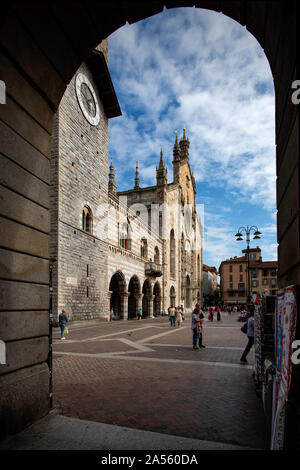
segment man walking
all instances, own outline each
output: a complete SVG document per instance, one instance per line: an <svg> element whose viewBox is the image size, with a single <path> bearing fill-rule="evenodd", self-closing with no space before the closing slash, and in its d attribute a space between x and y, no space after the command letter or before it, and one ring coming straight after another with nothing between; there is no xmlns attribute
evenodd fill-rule
<svg viewBox="0 0 300 470"><path fill-rule="evenodd" d="M251 311L250 316L248 320L247 327L247 332L248 342L244 351L241 357L240 362L242 364L246 364L248 363L247 358L247 356L251 349L254 343L254 313L255 312Z"/></svg>
<svg viewBox="0 0 300 470"><path fill-rule="evenodd" d="M64 332L65 334L66 324L68 321L66 314L66 310L65 312L64 308L59 316L59 324L61 331L61 340L63 340L65 339Z"/></svg>
<svg viewBox="0 0 300 470"><path fill-rule="evenodd" d="M175 307L173 306L172 305L169 309L169 314L170 324L171 328L173 326L175 327L176 320L175 311Z"/></svg>

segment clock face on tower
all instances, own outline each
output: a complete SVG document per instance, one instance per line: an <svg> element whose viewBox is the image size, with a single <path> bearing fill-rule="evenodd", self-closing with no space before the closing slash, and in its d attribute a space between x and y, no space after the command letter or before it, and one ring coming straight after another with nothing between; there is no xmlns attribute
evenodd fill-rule
<svg viewBox="0 0 300 470"><path fill-rule="evenodd" d="M83 114L87 120L91 125L95 126L99 123L100 119L100 113L99 106L96 94L92 85L88 79L83 73L79 73L76 77L75 84L76 93L80 108Z"/></svg>

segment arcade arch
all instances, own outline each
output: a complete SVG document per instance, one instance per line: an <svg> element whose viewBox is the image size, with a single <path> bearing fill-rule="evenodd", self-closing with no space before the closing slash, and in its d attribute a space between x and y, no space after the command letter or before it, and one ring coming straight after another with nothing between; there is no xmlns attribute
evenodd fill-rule
<svg viewBox="0 0 300 470"><path fill-rule="evenodd" d="M128 289L128 319L132 319L137 317L137 311L140 306L141 292L141 288L139 279L136 275L132 276L132 277L129 282Z"/></svg>
<svg viewBox="0 0 300 470"><path fill-rule="evenodd" d="M110 298L110 309L114 308L113 309L115 316L123 319L125 315L124 302L124 298L126 294L126 282L124 274L120 271L117 271L111 278L109 286Z"/></svg>

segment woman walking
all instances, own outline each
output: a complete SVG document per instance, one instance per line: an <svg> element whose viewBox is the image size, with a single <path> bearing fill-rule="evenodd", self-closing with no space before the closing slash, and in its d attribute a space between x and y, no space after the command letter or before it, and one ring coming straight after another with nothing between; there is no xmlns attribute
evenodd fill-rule
<svg viewBox="0 0 300 470"><path fill-rule="evenodd" d="M178 327L180 327L183 319L182 318L182 311L180 305L177 309L177 314L176 316Z"/></svg>

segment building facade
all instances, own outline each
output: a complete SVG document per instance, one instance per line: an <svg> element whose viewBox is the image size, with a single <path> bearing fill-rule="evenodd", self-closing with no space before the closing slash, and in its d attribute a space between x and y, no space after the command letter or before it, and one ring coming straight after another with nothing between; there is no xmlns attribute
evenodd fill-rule
<svg viewBox="0 0 300 470"><path fill-rule="evenodd" d="M144 317L152 316L168 309L172 305L183 305L188 311L198 301L202 300L202 227L196 212L195 196L196 192L195 180L189 164L189 141L184 132L180 142L176 139L173 151L173 181L169 183L162 152L156 172L156 186L141 189L137 166L134 187L131 191L117 192L114 164L109 164L108 133L108 122L110 118L120 116L121 112L108 69L108 41L104 41L80 67L67 88L55 117L51 153L51 246L53 298L52 302L54 323L62 308L66 309L70 321L106 319L112 307L116 318L125 320L136 318L138 308L142 309Z"/></svg>
<svg viewBox="0 0 300 470"><path fill-rule="evenodd" d="M248 280L248 250L246 249L241 251L245 254L241 257L234 257L221 262L219 269L222 301L226 304L247 304ZM250 295L258 295L259 299L269 295L275 295L277 290L277 279L278 261L262 261L261 248L257 247L249 250L250 283Z"/></svg>
<svg viewBox="0 0 300 470"><path fill-rule="evenodd" d="M218 270L214 267L208 266L203 263L203 279L202 283L203 287L202 292L203 290L203 303L206 305L213 303L216 303L219 299Z"/></svg>

